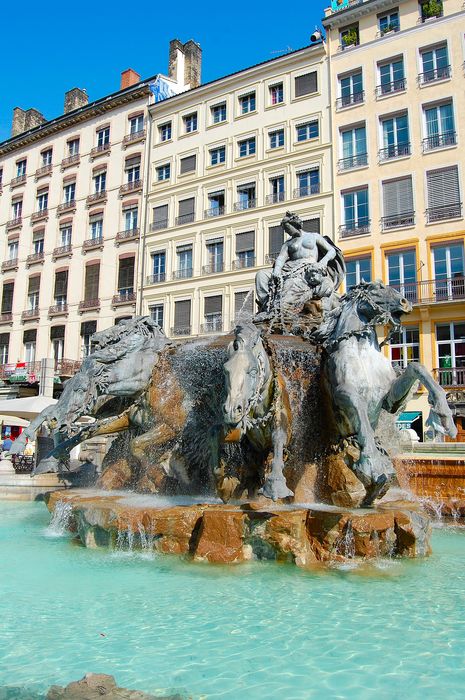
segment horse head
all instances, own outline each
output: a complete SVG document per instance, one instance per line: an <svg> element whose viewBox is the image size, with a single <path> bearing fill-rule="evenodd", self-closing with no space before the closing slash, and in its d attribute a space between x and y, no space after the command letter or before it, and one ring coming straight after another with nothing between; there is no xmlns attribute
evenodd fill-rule
<svg viewBox="0 0 465 700"><path fill-rule="evenodd" d="M259 403L262 391L271 375L269 360L262 342L260 332L252 323L235 328L235 338L229 345L227 350L228 358L224 366L224 373L226 393L226 399L223 405L223 417L227 425L236 427L243 423L255 406Z"/></svg>
<svg viewBox="0 0 465 700"><path fill-rule="evenodd" d="M409 301L397 290L393 287L387 286L379 280L368 283L364 282L354 287L342 299L343 306L346 300L350 303L354 302L355 309L359 317L365 322L379 319L379 323L394 326L398 326L402 315L412 311L412 307Z"/></svg>

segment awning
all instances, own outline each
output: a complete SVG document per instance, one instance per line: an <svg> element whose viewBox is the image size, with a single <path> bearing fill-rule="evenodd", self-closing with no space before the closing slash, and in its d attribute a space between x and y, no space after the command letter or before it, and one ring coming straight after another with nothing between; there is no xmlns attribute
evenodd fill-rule
<svg viewBox="0 0 465 700"><path fill-rule="evenodd" d="M402 428L410 428L411 424L421 415L421 411L413 411L409 412L404 412L399 415L396 419L396 425Z"/></svg>
<svg viewBox="0 0 465 700"><path fill-rule="evenodd" d="M26 427L29 425L29 421L13 416L9 416L4 414L0 414L0 425L5 424L3 425L14 427Z"/></svg>
<svg viewBox="0 0 465 700"><path fill-rule="evenodd" d="M0 414L22 418L26 420L30 420L34 418L50 405L57 403L57 400L49 397L39 395L30 397L0 401Z"/></svg>

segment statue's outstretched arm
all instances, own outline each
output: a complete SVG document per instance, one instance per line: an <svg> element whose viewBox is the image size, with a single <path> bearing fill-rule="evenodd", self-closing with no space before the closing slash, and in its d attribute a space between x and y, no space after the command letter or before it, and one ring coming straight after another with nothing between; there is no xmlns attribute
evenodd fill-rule
<svg viewBox="0 0 465 700"><path fill-rule="evenodd" d="M286 243L282 247L280 252L276 260L273 269L273 273L272 271L273 276L279 276L281 272L283 266L289 258L288 249Z"/></svg>

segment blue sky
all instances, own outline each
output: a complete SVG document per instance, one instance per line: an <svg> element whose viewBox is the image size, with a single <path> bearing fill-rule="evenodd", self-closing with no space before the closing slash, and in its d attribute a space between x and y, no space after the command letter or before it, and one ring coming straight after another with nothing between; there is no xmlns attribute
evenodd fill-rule
<svg viewBox="0 0 465 700"><path fill-rule="evenodd" d="M118 90L121 70L131 67L145 78L159 72L167 73L168 45L171 38L178 38L184 42L191 38L200 43L203 50L202 80L205 82L248 66L278 56L280 51L300 48L308 44L310 35L322 17L325 2L286 6L276 0L249 2L244 5L232 2L222 3L203 0L199 3L186 0L144 3L80 0L76 3L48 2L39 5L28 0L18 4L10 1L4 3L1 14L3 67L0 76L0 141L9 138L13 107L36 107L48 120L62 113L64 92L73 87L87 88L90 101Z"/></svg>

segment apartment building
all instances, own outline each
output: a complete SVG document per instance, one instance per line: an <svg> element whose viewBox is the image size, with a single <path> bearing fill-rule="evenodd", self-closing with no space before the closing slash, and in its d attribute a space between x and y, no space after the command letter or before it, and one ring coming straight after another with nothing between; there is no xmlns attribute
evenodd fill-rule
<svg viewBox="0 0 465 700"><path fill-rule="evenodd" d="M258 268L271 265L284 242L280 220L287 209L297 212L305 222L306 229L332 234L333 229L330 112L328 65L324 46L321 41L307 47L251 67L171 98L148 109L147 174L147 198L145 230L141 240L139 296L138 312L151 314L170 336L196 336L230 330L239 316L243 318L254 311L254 279Z"/></svg>
<svg viewBox="0 0 465 700"><path fill-rule="evenodd" d="M398 289L413 303L413 312L405 321L404 330L394 338L387 352L395 365L405 366L409 361L418 360L425 364L447 391L461 432L465 413L465 385L465 292L463 194L465 171L465 126L462 116L465 112L465 14L462 1L372 0L349 2L343 0L327 10L323 24L326 30L331 76L333 167L335 175L335 221L336 241L343 250L347 261L347 286L378 277ZM425 392L419 392L409 404L407 421L421 433L428 410Z"/></svg>
<svg viewBox="0 0 465 700"><path fill-rule="evenodd" d="M0 144L0 248L1 272L0 353L1 378L10 385L14 382L37 385L38 361L49 356L55 359L57 376L64 377L74 372L76 363L89 352L91 335L135 313L136 303L137 258L139 243L147 112L148 104L155 100L154 93L163 89L170 94L199 85L201 50L192 40L183 45L175 39L170 45L168 76L155 76L143 82L132 68L122 72L120 91L90 103L85 91L77 88L65 93L64 114L48 122L36 109L14 109L12 138Z"/></svg>

